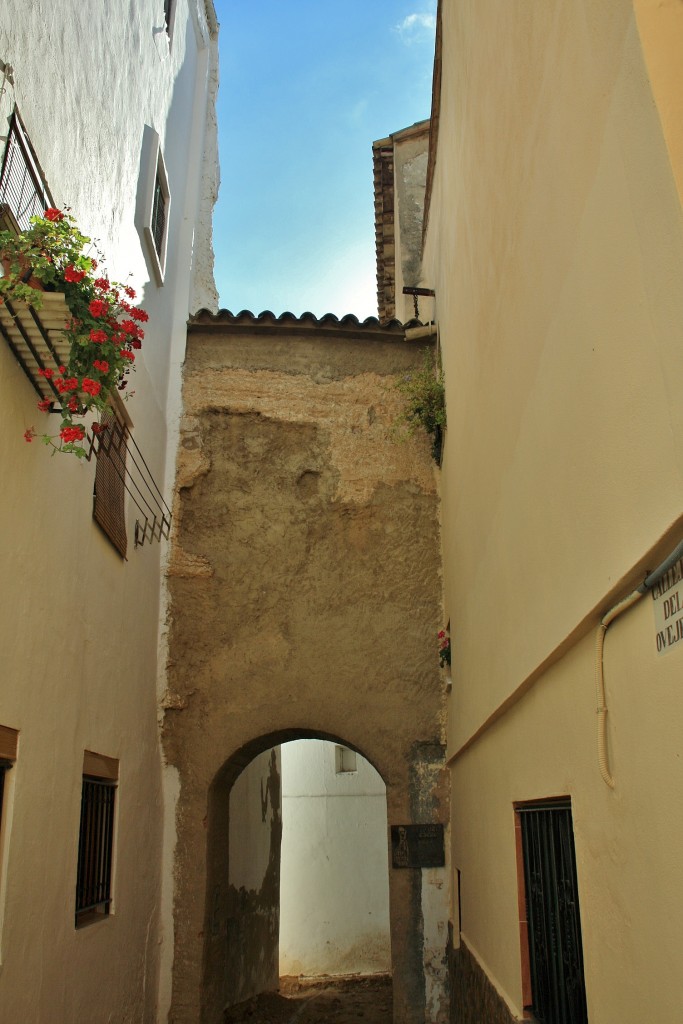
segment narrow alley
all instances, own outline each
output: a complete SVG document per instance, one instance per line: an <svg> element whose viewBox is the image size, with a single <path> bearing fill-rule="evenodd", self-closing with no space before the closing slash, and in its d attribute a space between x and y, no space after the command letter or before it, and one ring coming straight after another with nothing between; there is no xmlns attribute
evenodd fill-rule
<svg viewBox="0 0 683 1024"><path fill-rule="evenodd" d="M310 979L287 977L280 979L280 993L264 993L230 1008L225 1013L222 1024L359 1024L390 1024L392 1017L392 988L389 974L367 976L323 977Z"/></svg>

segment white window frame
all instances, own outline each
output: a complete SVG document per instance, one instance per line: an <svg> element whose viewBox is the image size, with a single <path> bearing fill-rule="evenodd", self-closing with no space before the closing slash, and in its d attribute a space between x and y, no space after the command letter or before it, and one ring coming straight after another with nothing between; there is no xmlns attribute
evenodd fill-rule
<svg viewBox="0 0 683 1024"><path fill-rule="evenodd" d="M145 126L141 166L140 187L138 197L136 224L143 241L143 247L148 266L158 286L164 285L171 206L171 196L166 167L161 146L159 134L149 126ZM157 178L165 201L165 225L160 251L157 251L152 226L154 200Z"/></svg>

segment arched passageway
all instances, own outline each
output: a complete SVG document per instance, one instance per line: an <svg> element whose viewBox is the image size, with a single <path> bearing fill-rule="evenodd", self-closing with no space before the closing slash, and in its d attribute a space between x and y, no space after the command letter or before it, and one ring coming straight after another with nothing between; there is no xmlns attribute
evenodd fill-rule
<svg viewBox="0 0 683 1024"><path fill-rule="evenodd" d="M202 989L205 1019L210 1020L216 1007L237 1004L260 992L278 989L282 895L281 884L281 843L283 828L281 764L287 748L328 748L295 754L294 763L299 769L298 788L320 795L321 784L342 817L326 816L321 799L296 800L300 826L305 826L306 836L291 836L294 856L306 856L300 875L314 910L300 917L289 934L299 939L298 954L308 960L312 974L344 973L344 967L377 964L377 950L370 947L387 941L380 962L385 970L390 969L389 922L380 921L377 928L359 927L358 911L374 888L385 886L388 905L388 859L385 796L382 792L378 821L367 822L368 809L355 806L351 820L372 826L372 844L365 843L352 863L343 863L355 854L351 845L344 851L326 849L313 823L323 809L327 839L339 844L344 826L340 794L350 781L333 773L334 782L302 778L302 770L320 767L319 760L311 760L310 753L334 755L338 749L354 754L381 783L381 777L363 757L337 737L334 743L293 743L280 733L263 737L249 763L243 766L243 751L224 766L211 787L207 827L207 880ZM387 912L380 891L372 895L376 910ZM354 951L350 936L367 945L364 962L361 948ZM337 893L322 889L329 884L340 886ZM359 889L358 897L347 888L351 882ZM330 936L337 936L337 950L331 948ZM343 922L330 922L329 916L343 916ZM302 898L301 891L291 894L296 901ZM309 931L304 942L300 926ZM371 850L375 863L366 861ZM304 732L297 739L311 738Z"/></svg>
<svg viewBox="0 0 683 1024"><path fill-rule="evenodd" d="M444 719L445 691L438 667L435 636L441 621L440 560L436 483L427 445L398 445L390 430L399 406L390 379L423 362L424 344L407 344L402 327L344 319L200 316L188 335L175 534L169 569L170 620L163 732L170 820L175 824L174 862L168 868L174 903L165 928L173 937L170 1020L175 1024L219 1024L230 993L226 982L230 921L226 864L229 841L229 795L237 776L254 758L293 738L322 738L360 752L377 769L386 785L388 826L447 824ZM398 867L390 869L390 920L395 1024L438 1024L445 1019L447 876Z"/></svg>

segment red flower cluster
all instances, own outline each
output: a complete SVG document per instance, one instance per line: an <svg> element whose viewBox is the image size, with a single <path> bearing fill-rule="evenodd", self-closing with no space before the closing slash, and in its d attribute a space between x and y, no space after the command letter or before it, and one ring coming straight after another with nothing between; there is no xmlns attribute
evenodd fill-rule
<svg viewBox="0 0 683 1024"><path fill-rule="evenodd" d="M90 340L95 343L101 344L107 341L107 337L105 330L100 330L90 329Z"/></svg>
<svg viewBox="0 0 683 1024"><path fill-rule="evenodd" d="M52 399L45 399L38 402L38 409L43 412L47 412L50 410L52 403Z"/></svg>
<svg viewBox="0 0 683 1024"><path fill-rule="evenodd" d="M89 304L89 312L94 317L102 317L107 311L107 304L104 300L94 299Z"/></svg>
<svg viewBox="0 0 683 1024"><path fill-rule="evenodd" d="M77 378L74 377L70 378L55 379L55 384L59 392L62 394L77 390L79 385Z"/></svg>
<svg viewBox="0 0 683 1024"><path fill-rule="evenodd" d="M64 279L69 282L77 283L81 282L86 275L86 271L78 269L72 266L67 266L64 271Z"/></svg>
<svg viewBox="0 0 683 1024"><path fill-rule="evenodd" d="M80 425L73 427L65 427L60 432L60 436L63 442L68 443L74 443L72 442L83 440L85 433L84 428Z"/></svg>
<svg viewBox="0 0 683 1024"><path fill-rule="evenodd" d="M29 443L32 442L36 435L36 431L32 428L28 428L24 433L24 440Z"/></svg>
<svg viewBox="0 0 683 1024"><path fill-rule="evenodd" d="M109 363L105 360L93 360L93 367L101 373L106 374L109 370Z"/></svg>
<svg viewBox="0 0 683 1024"><path fill-rule="evenodd" d="M53 208L49 208L45 210L44 217L46 219L53 222L59 222L64 220L64 214L59 209Z"/></svg>
<svg viewBox="0 0 683 1024"><path fill-rule="evenodd" d="M101 392L101 384L98 382L86 377L82 382L82 391L95 397Z"/></svg>

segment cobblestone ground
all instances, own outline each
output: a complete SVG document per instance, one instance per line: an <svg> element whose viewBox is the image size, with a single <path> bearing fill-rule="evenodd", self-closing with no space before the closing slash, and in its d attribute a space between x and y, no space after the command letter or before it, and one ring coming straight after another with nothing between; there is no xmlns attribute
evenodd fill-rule
<svg viewBox="0 0 683 1024"><path fill-rule="evenodd" d="M224 1024L392 1024L392 993L391 980L388 975L371 975L373 976L325 977L312 979L294 978L281 978L279 993L265 993L230 1008L224 1013Z"/></svg>

